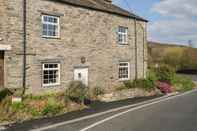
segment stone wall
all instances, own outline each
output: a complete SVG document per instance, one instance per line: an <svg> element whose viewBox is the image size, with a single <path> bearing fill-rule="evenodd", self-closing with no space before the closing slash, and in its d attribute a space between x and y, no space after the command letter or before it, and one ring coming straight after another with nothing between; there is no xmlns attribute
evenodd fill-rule
<svg viewBox="0 0 197 131"><path fill-rule="evenodd" d="M89 87L99 86L103 87L107 92L113 90L113 87L122 83L118 79L118 67L119 61L129 61L131 66L130 73L131 79L135 79L135 35L134 20L119 16L110 14L72 6L60 3L41 0L28 0L27 23L27 67L28 67L27 74L27 86L29 87L29 91L34 93L51 89L57 90L66 87L69 82L73 80L73 71L76 66L89 66ZM8 13L7 14L9 21L7 24L8 28L6 29L7 33L7 37L4 42L12 45L12 51L6 52L5 56L6 60L6 86L12 88L22 87L22 54L22 29L22 0L7 0L9 5L7 9ZM59 61L61 64L61 85L56 88L42 88L42 61ZM61 34L61 38L57 39L48 39L42 37L41 14L46 13L51 15L60 14ZM146 50L143 49L143 32L142 25L146 30L146 23L137 21L137 25L138 65L138 76L142 78L146 71L146 63L143 62L143 55L146 55ZM117 32L118 26L124 26L128 27L129 39L129 44L122 46L117 44ZM85 57L88 61L84 64L81 64L81 57ZM145 40L145 48L146 46L146 38Z"/></svg>
<svg viewBox="0 0 197 131"><path fill-rule="evenodd" d="M12 45L12 50L10 51L5 51L4 62L5 86L11 88L18 88L22 87L22 56L20 55L22 52L22 38L23 40L22 31L22 14L22 0L0 0L0 13L1 17L0 22L0 26L1 30L0 37L4 39L0 42L0 44Z"/></svg>
<svg viewBox="0 0 197 131"><path fill-rule="evenodd" d="M157 89L150 91L146 91L142 89L138 88L135 88L131 89L127 89L119 91L114 92L107 94L99 96L99 98L98 99L102 101L109 102L121 100L124 100L130 98L146 97L151 96L162 95L162 93Z"/></svg>

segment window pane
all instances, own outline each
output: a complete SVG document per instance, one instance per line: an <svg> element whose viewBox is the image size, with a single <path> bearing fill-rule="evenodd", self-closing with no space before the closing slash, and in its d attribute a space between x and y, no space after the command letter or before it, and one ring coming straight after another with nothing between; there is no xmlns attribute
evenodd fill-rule
<svg viewBox="0 0 197 131"><path fill-rule="evenodd" d="M125 62L126 63L120 63L119 66L119 79L128 79L129 77L129 64Z"/></svg>
<svg viewBox="0 0 197 131"><path fill-rule="evenodd" d="M43 35L46 36L52 36L53 37L58 36L59 32L59 28L58 21L59 18L58 17L50 16L42 16L44 17L43 20L43 28L42 26L43 30Z"/></svg>
<svg viewBox="0 0 197 131"><path fill-rule="evenodd" d="M58 80L60 76L59 75L59 67L58 69L59 65L58 67L59 64L44 64L43 77L43 84L47 85L54 84L58 84Z"/></svg>
<svg viewBox="0 0 197 131"><path fill-rule="evenodd" d="M119 27L118 32L118 41L120 44L124 44L127 43L127 34L128 36L127 32L128 28L126 27Z"/></svg>

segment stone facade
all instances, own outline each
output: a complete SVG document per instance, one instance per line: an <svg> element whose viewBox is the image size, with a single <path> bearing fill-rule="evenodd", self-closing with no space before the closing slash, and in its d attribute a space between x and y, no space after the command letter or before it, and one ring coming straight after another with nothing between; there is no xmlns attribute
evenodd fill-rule
<svg viewBox="0 0 197 131"><path fill-rule="evenodd" d="M135 78L136 65L135 52L135 23L134 19L129 18L104 12L77 7L61 3L44 0L28 0L27 3L27 86L30 92L34 93L42 91L47 91L51 89L59 90L66 87L69 82L73 80L73 73L74 67L85 66L89 68L89 87L99 86L103 87L107 92L113 90L113 87L121 84L118 78L118 66L120 61L130 61L130 75L131 79ZM22 88L22 82L23 60L22 52L23 50L22 20L23 22L22 5L22 0L0 0L0 15L4 17L0 21L0 37L4 39L0 43L1 44L8 44L12 46L12 51L5 51L5 72L5 87L14 88ZM138 78L141 78L145 76L147 69L147 45L146 22L141 21L137 21L137 66ZM42 63L46 61L49 62L55 62L57 61L61 63L61 82L60 86L45 88L42 87ZM41 18L42 14L59 15L60 19L60 39L48 39L42 37L42 27ZM123 26L128 27L128 45L119 45L117 41L117 30L119 26ZM82 64L81 61L82 56L86 58L86 63Z"/></svg>

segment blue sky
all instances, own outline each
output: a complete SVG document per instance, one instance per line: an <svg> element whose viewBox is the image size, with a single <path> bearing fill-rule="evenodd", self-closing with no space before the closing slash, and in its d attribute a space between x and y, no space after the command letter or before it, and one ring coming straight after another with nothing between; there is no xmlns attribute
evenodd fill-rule
<svg viewBox="0 0 197 131"><path fill-rule="evenodd" d="M149 20L148 27L148 39L152 41L156 41L165 43L180 44L187 45L188 41L192 41L192 45L197 47L197 0L113 0L114 4L115 4L125 9L130 10L129 8L131 8L132 12L133 12Z"/></svg>

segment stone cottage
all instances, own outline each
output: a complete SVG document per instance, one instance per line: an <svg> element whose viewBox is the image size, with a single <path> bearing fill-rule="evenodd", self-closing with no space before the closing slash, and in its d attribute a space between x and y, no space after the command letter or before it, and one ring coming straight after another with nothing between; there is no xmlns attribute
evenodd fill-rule
<svg viewBox="0 0 197 131"><path fill-rule="evenodd" d="M19 88L26 87L30 93L37 93L52 90L58 90L66 87L70 81L79 80L90 87L100 86L109 91L126 80L132 80L136 78L144 78L147 70L147 20L144 19L130 12L124 10L112 4L112 0L26 0L0 0L0 87L15 88Z"/></svg>

